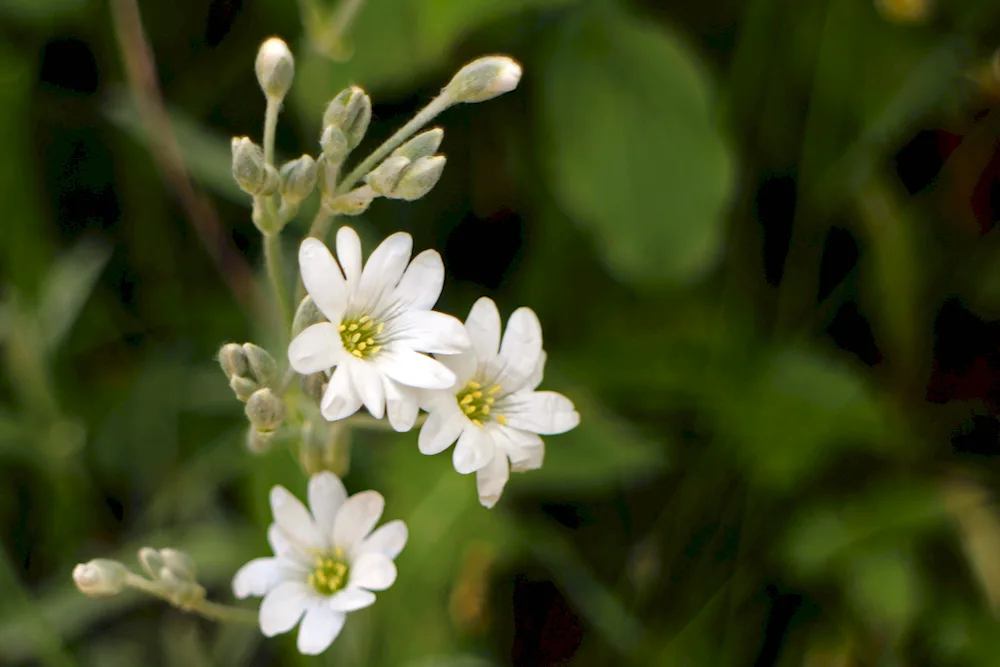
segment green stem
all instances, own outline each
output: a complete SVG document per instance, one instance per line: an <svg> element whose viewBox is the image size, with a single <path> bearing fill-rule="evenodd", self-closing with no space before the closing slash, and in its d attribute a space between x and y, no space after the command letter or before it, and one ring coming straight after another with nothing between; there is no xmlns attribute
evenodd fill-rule
<svg viewBox="0 0 1000 667"><path fill-rule="evenodd" d="M257 625L257 613L252 610L213 602L203 598L196 598L190 601L179 601L159 583L130 572L126 576L125 585L163 600L184 611L196 613L210 620L221 622L228 622L249 625Z"/></svg>
<svg viewBox="0 0 1000 667"><path fill-rule="evenodd" d="M364 0L342 0L335 13L332 22L332 28L331 35L338 41L343 39L344 34L354 19L364 3Z"/></svg>
<svg viewBox="0 0 1000 667"><path fill-rule="evenodd" d="M341 195L347 193L361 178L367 174L386 156L434 118L454 103L449 95L443 93L434 99L412 119L376 149L346 176L337 187L336 194Z"/></svg>
<svg viewBox="0 0 1000 667"><path fill-rule="evenodd" d="M269 234L264 234L264 249L265 261L268 275L280 312L283 326L287 326L292 321L292 313L285 285L283 259L280 244L280 235L276 232Z"/></svg>
<svg viewBox="0 0 1000 667"><path fill-rule="evenodd" d="M266 106L264 130L263 145L265 162L270 165L274 166L274 149L276 128L281 104L280 99L269 96L266 99Z"/></svg>
<svg viewBox="0 0 1000 667"><path fill-rule="evenodd" d="M311 224L308 232L308 236L316 238L320 240L324 240L336 216L325 204L321 204Z"/></svg>

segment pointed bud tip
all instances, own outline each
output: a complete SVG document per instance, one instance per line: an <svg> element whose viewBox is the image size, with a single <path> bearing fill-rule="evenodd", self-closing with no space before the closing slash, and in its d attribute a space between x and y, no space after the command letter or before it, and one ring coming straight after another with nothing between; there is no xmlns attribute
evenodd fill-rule
<svg viewBox="0 0 1000 667"><path fill-rule="evenodd" d="M82 563L75 566L72 573L75 584L80 591L89 597L100 598L111 597L121 592L124 588L124 582L128 571L121 563L107 559L95 559L86 563Z"/></svg>

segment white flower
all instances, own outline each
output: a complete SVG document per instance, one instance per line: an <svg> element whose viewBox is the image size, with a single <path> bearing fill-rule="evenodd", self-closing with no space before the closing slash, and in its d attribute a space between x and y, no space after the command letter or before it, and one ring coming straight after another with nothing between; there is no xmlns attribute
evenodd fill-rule
<svg viewBox="0 0 1000 667"><path fill-rule="evenodd" d="M413 243L409 234L399 232L388 237L375 249L362 270L361 244L357 234L349 227L342 227L335 238L339 263L319 240L309 237L300 245L299 260L303 283L318 308L329 321L307 327L292 341L288 352L291 366L302 375L334 369L320 406L325 419L335 421L352 415L363 403L374 418L381 419L386 412L393 429L407 432L413 425L419 410L416 389L440 389L452 386L456 377L446 366L423 353L455 354L469 348L469 339L458 318L431 310L441 292L445 271L439 253L427 249L410 261Z"/></svg>
<svg viewBox="0 0 1000 667"><path fill-rule="evenodd" d="M419 434L418 447L423 454L437 454L458 440L452 458L456 471L465 474L476 471L480 502L487 507L495 506L512 471L521 472L542 467L544 444L539 436L563 433L577 426L580 417L570 400L555 392L535 390L542 380L545 360L540 323L532 309L521 307L510 316L502 341L499 311L491 299L483 297L475 303L464 324L472 344L470 351L439 359L456 374L456 383L447 391L426 392L424 407L430 414Z"/></svg>
<svg viewBox="0 0 1000 667"><path fill-rule="evenodd" d="M360 492L348 498L340 479L326 471L310 477L308 488L310 510L281 485L271 488L270 501L275 522L268 527L268 539L275 556L251 560L237 572L233 581L233 593L241 599L251 596L264 597L258 614L261 633L269 637L289 631L301 620L297 648L304 654L318 654L327 649L342 629L347 612L367 607L375 601L374 591L385 590L395 582L397 571L393 561L407 542L407 529L403 521L392 521L371 532L383 512L384 498L375 491Z"/></svg>

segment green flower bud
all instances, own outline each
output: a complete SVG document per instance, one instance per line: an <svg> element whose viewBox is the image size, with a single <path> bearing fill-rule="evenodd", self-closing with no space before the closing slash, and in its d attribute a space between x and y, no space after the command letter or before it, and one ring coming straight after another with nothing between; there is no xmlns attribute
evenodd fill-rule
<svg viewBox="0 0 1000 667"><path fill-rule="evenodd" d="M244 402L248 401L252 394L261 388L255 381L246 377L238 376L232 376L230 380L230 386L236 396L239 400Z"/></svg>
<svg viewBox="0 0 1000 667"><path fill-rule="evenodd" d="M290 335L294 338L305 329L314 324L327 320L310 296L306 296L300 303L294 316Z"/></svg>
<svg viewBox="0 0 1000 667"><path fill-rule="evenodd" d="M350 465L350 429L339 422L330 423L323 421L306 421L303 425L299 451L300 464L309 476L324 471L329 471L341 477L347 473Z"/></svg>
<svg viewBox="0 0 1000 667"><path fill-rule="evenodd" d="M392 156L400 155L407 158L412 161L418 160L419 158L433 156L438 149L443 139L444 131L440 128L435 128L430 130L423 132L414 137L392 152Z"/></svg>
<svg viewBox="0 0 1000 667"><path fill-rule="evenodd" d="M252 343L245 343L242 348L247 360L250 371L246 376L253 380L261 387L271 386L277 381L277 364L271 355L264 349Z"/></svg>
<svg viewBox="0 0 1000 667"><path fill-rule="evenodd" d="M258 431L252 426L247 430L246 443L246 447L252 454L259 455L267 453L272 448L275 435L275 431L264 432Z"/></svg>
<svg viewBox="0 0 1000 667"><path fill-rule="evenodd" d="M349 150L353 150L362 140L366 133L371 119L372 107L370 97L361 89L355 85L341 91L329 104L324 114L322 123L324 128L332 125L338 127L346 138Z"/></svg>
<svg viewBox="0 0 1000 667"><path fill-rule="evenodd" d="M279 178L276 170L265 162L263 149L246 137L232 138L231 146L232 150L232 174L241 189L254 196L264 196L272 194L277 190L279 183Z"/></svg>
<svg viewBox="0 0 1000 667"><path fill-rule="evenodd" d="M197 578L197 568L193 559L187 554L181 551L170 548L159 549L159 555L162 561L164 569L174 575L177 579L190 582L195 582Z"/></svg>
<svg viewBox="0 0 1000 667"><path fill-rule="evenodd" d="M454 102L473 103L485 101L514 90L518 85L522 72L521 66L508 56L488 56L476 60L461 68L445 88L444 91Z"/></svg>
<svg viewBox="0 0 1000 667"><path fill-rule="evenodd" d="M404 172L391 194L386 195L387 197L412 201L420 198L427 194L437 183L440 178L447 159L441 155L427 157L422 157L418 159L408 168Z"/></svg>
<svg viewBox="0 0 1000 667"><path fill-rule="evenodd" d="M245 413L249 421L257 431L268 432L274 432L281 424L285 415L285 405L282 399L273 393L270 389L265 387L254 392L246 403Z"/></svg>
<svg viewBox="0 0 1000 667"><path fill-rule="evenodd" d="M285 42L279 38L273 37L266 40L260 47L256 58L255 69L258 81L262 90L267 97L280 100L284 98L291 86L294 76L294 59Z"/></svg>
<svg viewBox="0 0 1000 667"><path fill-rule="evenodd" d="M302 155L301 157L283 165L279 172L281 192L283 200L296 205L310 195L315 187L317 179L317 168L315 160L310 155Z"/></svg>
<svg viewBox="0 0 1000 667"><path fill-rule="evenodd" d="M143 568L152 579L159 579L161 571L165 568L165 564L158 550L150 547L142 547L138 552L138 559Z"/></svg>
<svg viewBox="0 0 1000 667"><path fill-rule="evenodd" d="M312 400L317 405L319 405L328 383L328 381L324 373L320 372L301 377L301 386L304 394Z"/></svg>
<svg viewBox="0 0 1000 667"><path fill-rule="evenodd" d="M351 149L346 136L339 126L333 124L325 126L321 135L320 144L323 155L331 164L340 165L348 155Z"/></svg>
<svg viewBox="0 0 1000 667"><path fill-rule="evenodd" d="M128 572L127 568L119 562L107 559L95 559L86 563L82 563L75 566L72 573L75 585L84 594L90 597L97 598L113 597L123 590Z"/></svg>
<svg viewBox="0 0 1000 667"><path fill-rule="evenodd" d="M240 376L245 376L249 374L249 366L241 345L233 343L226 343L220 350L218 354L218 358L220 365L227 377Z"/></svg>
<svg viewBox="0 0 1000 667"><path fill-rule="evenodd" d="M410 166L411 162L408 158L401 156L390 156L379 165L375 169L365 176L365 180L374 192L379 195L389 197L402 177L405 169Z"/></svg>
<svg viewBox="0 0 1000 667"><path fill-rule="evenodd" d="M356 216L365 212L368 208L376 195L370 186L366 185L355 189L345 194L328 201L327 205L331 212L338 215Z"/></svg>

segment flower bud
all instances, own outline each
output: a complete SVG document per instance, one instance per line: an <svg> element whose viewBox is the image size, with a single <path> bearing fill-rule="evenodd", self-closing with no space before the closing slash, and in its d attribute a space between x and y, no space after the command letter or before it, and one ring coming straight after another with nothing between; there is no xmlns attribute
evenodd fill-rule
<svg viewBox="0 0 1000 667"><path fill-rule="evenodd" d="M350 463L350 429L341 423L320 421L306 421L303 425L299 453L300 463L307 474L311 475L324 471L329 471L341 477L347 473Z"/></svg>
<svg viewBox="0 0 1000 667"><path fill-rule="evenodd" d="M256 58L255 69L258 81L262 90L267 97L280 100L284 98L291 86L294 76L294 59L285 42L279 38L273 37L266 40L260 47Z"/></svg>
<svg viewBox="0 0 1000 667"><path fill-rule="evenodd" d="M245 376L249 374L249 366L245 355L242 346L234 343L226 343L220 350L218 354L219 363L227 377L240 376Z"/></svg>
<svg viewBox="0 0 1000 667"><path fill-rule="evenodd" d="M375 169L365 176L365 180L374 192L379 195L389 197L402 177L404 170L412 164L408 158L401 156L390 156L379 165Z"/></svg>
<svg viewBox="0 0 1000 667"><path fill-rule="evenodd" d="M191 582L197 581L197 568L193 559L187 554L181 551L170 548L159 549L159 555L163 564L161 571L161 578L164 569L180 580Z"/></svg>
<svg viewBox="0 0 1000 667"><path fill-rule="evenodd" d="M261 388L255 381L247 377L237 376L232 376L230 380L230 386L236 396L239 400L244 402L248 401L252 394Z"/></svg>
<svg viewBox="0 0 1000 667"><path fill-rule="evenodd" d="M327 205L331 212L338 215L356 216L365 212L368 208L376 195L370 186L366 185L355 189L345 194L328 201Z"/></svg>
<svg viewBox="0 0 1000 667"><path fill-rule="evenodd" d="M314 324L325 321L326 319L311 297L307 295L300 303L295 313L291 329L291 336L294 338L305 329Z"/></svg>
<svg viewBox="0 0 1000 667"><path fill-rule="evenodd" d="M77 588L88 597L98 598L111 597L121 592L125 586L125 581L128 571L124 565L116 561L107 559L95 559L83 564L77 564L73 570L72 575Z"/></svg>
<svg viewBox="0 0 1000 667"><path fill-rule="evenodd" d="M265 387L254 392L247 402L245 409L246 416L256 430L264 432L273 432L279 427L285 417L285 405L282 399L275 395L270 389Z"/></svg>
<svg viewBox="0 0 1000 667"><path fill-rule="evenodd" d="M264 349L252 343L244 343L242 348L247 360L250 372L246 376L255 381L258 386L263 387L273 385L277 379L277 364L271 355Z"/></svg>
<svg viewBox="0 0 1000 667"><path fill-rule="evenodd" d="M347 138L341 128L334 124L326 125L321 135L320 142L323 155L330 163L340 165L351 150Z"/></svg>
<svg viewBox="0 0 1000 667"><path fill-rule="evenodd" d="M307 375L301 378L301 385L303 393L313 401L316 405L320 404L323 395L328 385L328 381L324 373L320 372Z"/></svg>
<svg viewBox="0 0 1000 667"><path fill-rule="evenodd" d="M432 156L438 149L443 139L444 131L440 128L435 128L430 130L423 132L414 137L392 152L392 156L400 155L407 158L412 161L418 160L419 158Z"/></svg>
<svg viewBox="0 0 1000 667"><path fill-rule="evenodd" d="M336 191L341 163L335 160L322 153L317 161L317 185L323 197L332 197Z"/></svg>
<svg viewBox="0 0 1000 667"><path fill-rule="evenodd" d="M422 157L418 159L408 168L404 172L391 194L385 196L397 199L412 201L420 198L427 194L437 183L441 176L447 159L442 155L427 157Z"/></svg>
<svg viewBox="0 0 1000 667"><path fill-rule="evenodd" d="M142 547L138 552L138 559L143 568L152 579L159 579L161 571L164 569L165 565L159 551L150 547Z"/></svg>
<svg viewBox="0 0 1000 667"><path fill-rule="evenodd" d="M252 425L247 431L245 443L249 452L256 455L261 455L270 451L273 446L276 432L274 431L264 432L256 430Z"/></svg>
<svg viewBox="0 0 1000 667"><path fill-rule="evenodd" d="M367 131L372 116L372 107L370 97L361 89L355 85L341 91L329 104L324 114L322 123L325 128L332 125L340 129L346 139L348 146L348 150L352 150L361 142Z"/></svg>
<svg viewBox="0 0 1000 667"><path fill-rule="evenodd" d="M279 184L279 178L276 170L265 162L263 149L246 137L233 138L231 143L232 153L232 170L233 176L240 188L249 194L256 196L270 195L276 191Z"/></svg>
<svg viewBox="0 0 1000 667"><path fill-rule="evenodd" d="M485 101L514 90L518 85L522 72L521 66L508 56L488 56L476 60L462 67L445 88L444 92L455 102L473 103Z"/></svg>
<svg viewBox="0 0 1000 667"><path fill-rule="evenodd" d="M315 187L317 179L317 167L314 159L307 154L300 157L283 165L279 172L281 192L283 200L295 204L300 202L310 195Z"/></svg>

